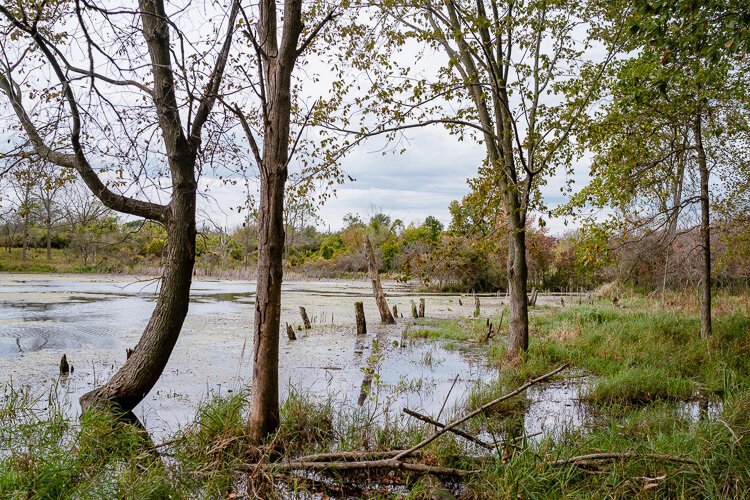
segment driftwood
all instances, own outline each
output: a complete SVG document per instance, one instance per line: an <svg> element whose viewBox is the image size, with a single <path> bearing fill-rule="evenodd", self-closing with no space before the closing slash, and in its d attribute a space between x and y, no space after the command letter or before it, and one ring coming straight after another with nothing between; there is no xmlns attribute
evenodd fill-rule
<svg viewBox="0 0 750 500"><path fill-rule="evenodd" d="M419 443L397 455L393 460L398 461L406 457L419 450L439 437L443 434L450 431L457 426L505 400L523 392L530 387L549 378L566 369L568 365L564 364L558 368L548 373L534 379L530 381L510 392L483 405L479 408L452 422L439 429Z"/></svg>
<svg viewBox="0 0 750 500"><path fill-rule="evenodd" d="M363 335L367 333L366 322L364 311L363 302L355 302L355 314L357 333L359 335Z"/></svg>
<svg viewBox="0 0 750 500"><path fill-rule="evenodd" d="M549 464L554 465L587 465L602 461L623 460L642 458L661 461L665 461L688 464L697 464L694 460L688 459L674 455L628 452L617 453L613 452L607 453L597 453L577 456L566 459L555 460Z"/></svg>
<svg viewBox="0 0 750 500"><path fill-rule="evenodd" d="M368 266L368 275L372 282L374 296L380 313L382 323L391 324L395 324L395 320L387 303L382 287L373 249L369 237L365 234L365 250Z"/></svg>
<svg viewBox="0 0 750 500"><path fill-rule="evenodd" d="M305 309L303 306L300 306L299 309L301 317L303 321L304 327L306 329L311 329L311 324L309 318Z"/></svg>
<svg viewBox="0 0 750 500"><path fill-rule="evenodd" d="M286 327L288 339L291 340L296 340L296 335L293 327L288 323L286 323Z"/></svg>
<svg viewBox="0 0 750 500"><path fill-rule="evenodd" d="M471 442L489 450L494 450L493 446L459 429L450 429L450 432L466 439ZM415 418L440 428L444 428L446 425L427 416L419 413L408 408L404 408L403 412Z"/></svg>
<svg viewBox="0 0 750 500"><path fill-rule="evenodd" d="M425 316L425 300L424 298L420 298L418 313L419 318L424 318Z"/></svg>

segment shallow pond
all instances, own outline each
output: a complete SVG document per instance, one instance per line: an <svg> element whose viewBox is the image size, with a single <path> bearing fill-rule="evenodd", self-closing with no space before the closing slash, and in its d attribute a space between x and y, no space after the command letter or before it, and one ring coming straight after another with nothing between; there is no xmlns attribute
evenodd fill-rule
<svg viewBox="0 0 750 500"><path fill-rule="evenodd" d="M304 305L314 325L310 332L297 331L297 341L280 340L280 381L282 397L291 390L333 400L343 406L378 406L383 418L395 417L405 406L434 417L459 402L476 383L492 381L498 370L487 366L481 354L470 349L458 351L445 349L440 342L404 341L401 334L411 319L399 318L396 325L380 325L369 281L291 281L283 284L282 324L300 325L299 307ZM79 413L78 397L105 380L125 362L125 349L135 345L152 311L158 284L155 280L129 277L108 277L0 274L0 384L40 394L54 390L71 417ZM198 403L208 397L242 390L248 386L251 378L252 328L255 283L248 281L197 281L193 284L190 310L183 331L160 381L134 412L157 438L170 434L193 418ZM558 382L534 387L527 392L529 404L524 421L524 434L541 436L586 425L586 409L578 402L581 382ZM412 294L408 287L392 282L384 284L391 305L408 314L411 301L425 296L427 318L469 317L474 311L473 299L456 295ZM353 303L362 300L368 322L368 336L356 336ZM496 315L505 297L483 296L482 313ZM57 375L61 354L66 354L75 371L63 380ZM365 376L368 367L377 372L374 385ZM559 297L539 297L539 302L559 302Z"/></svg>

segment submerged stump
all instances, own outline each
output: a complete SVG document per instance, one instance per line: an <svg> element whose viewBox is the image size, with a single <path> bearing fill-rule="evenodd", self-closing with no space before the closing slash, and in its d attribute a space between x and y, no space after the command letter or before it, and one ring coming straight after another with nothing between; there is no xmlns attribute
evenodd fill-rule
<svg viewBox="0 0 750 500"><path fill-rule="evenodd" d="M357 331L357 335L363 335L367 333L366 325L366 321L364 311L363 302L355 302L355 315Z"/></svg>
<svg viewBox="0 0 750 500"><path fill-rule="evenodd" d="M418 314L417 307L414 301L412 299L411 304L411 309L412 317L416 319L417 317L418 319Z"/></svg>
<svg viewBox="0 0 750 500"><path fill-rule="evenodd" d="M302 305L299 308L304 327L306 329L311 329L311 324L309 318L305 309Z"/></svg>
<svg viewBox="0 0 750 500"><path fill-rule="evenodd" d="M476 318L480 316L480 301L479 297L475 295L474 298L475 305L474 312L473 316Z"/></svg>
<svg viewBox="0 0 750 500"><path fill-rule="evenodd" d="M288 339L291 340L296 340L296 335L293 327L288 323L286 323L286 327Z"/></svg>
<svg viewBox="0 0 750 500"><path fill-rule="evenodd" d="M418 316L421 318L424 318L425 316L425 300L424 298L420 298L419 308L418 312Z"/></svg>
<svg viewBox="0 0 750 500"><path fill-rule="evenodd" d="M61 358L59 368L61 376L62 375L68 375L70 372L70 366L67 360L67 358L66 354L63 354Z"/></svg>

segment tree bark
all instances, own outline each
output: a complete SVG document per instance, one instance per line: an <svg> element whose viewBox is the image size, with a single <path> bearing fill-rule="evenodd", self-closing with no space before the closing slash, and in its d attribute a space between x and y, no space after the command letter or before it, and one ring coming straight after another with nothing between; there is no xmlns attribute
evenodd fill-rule
<svg viewBox="0 0 750 500"><path fill-rule="evenodd" d="M525 231L521 228L511 227L512 234L510 236L508 273L509 289L509 335L507 356L511 359L517 358L525 353L528 349L528 314L527 291L527 266L525 248Z"/></svg>
<svg viewBox="0 0 750 500"><path fill-rule="evenodd" d="M284 5L283 27L280 45L277 38L276 0L261 0L259 4L260 16L257 27L265 92L263 149L260 167L260 203L258 215L258 270L254 328L253 373L250 416L248 422L248 437L251 443L259 444L279 426L278 361L283 249L285 240L283 212L284 206L284 191L288 173L287 169L291 110L291 76L297 56L297 44L303 27L301 19L301 0L287 0Z"/></svg>
<svg viewBox="0 0 750 500"><path fill-rule="evenodd" d="M711 264L710 217L709 180L709 173L702 135L702 116L698 113L693 124L700 177L700 195L701 217L700 230L703 255L701 304L701 338L707 338L712 334L711 301L711 291L712 287Z"/></svg>
<svg viewBox="0 0 750 500"><path fill-rule="evenodd" d="M374 252L369 237L365 234L365 249L368 265L368 275L372 282L374 296L380 313L382 323L391 324L395 324L395 320L388 305L382 288Z"/></svg>

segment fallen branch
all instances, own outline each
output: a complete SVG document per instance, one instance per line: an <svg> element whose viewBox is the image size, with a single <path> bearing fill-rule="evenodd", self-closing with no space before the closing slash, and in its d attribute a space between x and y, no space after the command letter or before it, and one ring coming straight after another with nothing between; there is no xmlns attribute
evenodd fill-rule
<svg viewBox="0 0 750 500"><path fill-rule="evenodd" d="M404 408L403 412L413 417L439 428L444 428L446 425L427 416L419 413L408 408ZM451 432L489 450L494 450L493 446L459 429L450 429Z"/></svg>
<svg viewBox="0 0 750 500"><path fill-rule="evenodd" d="M577 456L566 459L555 460L549 464L554 465L564 465L568 464L579 465L602 461L615 460L622 460L644 458L662 461L666 461L689 464L696 464L695 461L681 457L663 454L647 454L632 452L627 452L619 453L611 452L609 453L597 453Z"/></svg>
<svg viewBox="0 0 750 500"><path fill-rule="evenodd" d="M345 462L307 462L297 461L263 464L252 464L240 465L237 470L243 472L254 472L260 468L269 469L275 471L306 470L355 470L388 469L412 471L424 474L430 474L445 475L462 477L478 472L473 471L421 464L408 463L393 459L386 459L384 460L361 461Z"/></svg>
<svg viewBox="0 0 750 500"><path fill-rule="evenodd" d="M321 462L344 461L359 460L363 459L370 460L375 460L392 458L404 450L391 450L389 451L348 451L336 452L313 454L296 458L291 460L293 462Z"/></svg>
<svg viewBox="0 0 750 500"><path fill-rule="evenodd" d="M569 365L565 364L560 367L546 374L532 380L505 395L493 400L463 417L448 424L431 435L416 445L408 449L403 451L394 458L394 462L400 460L410 455L433 441L446 432L447 432L464 422L485 411L493 406L522 392L534 385L551 377L565 369Z"/></svg>

